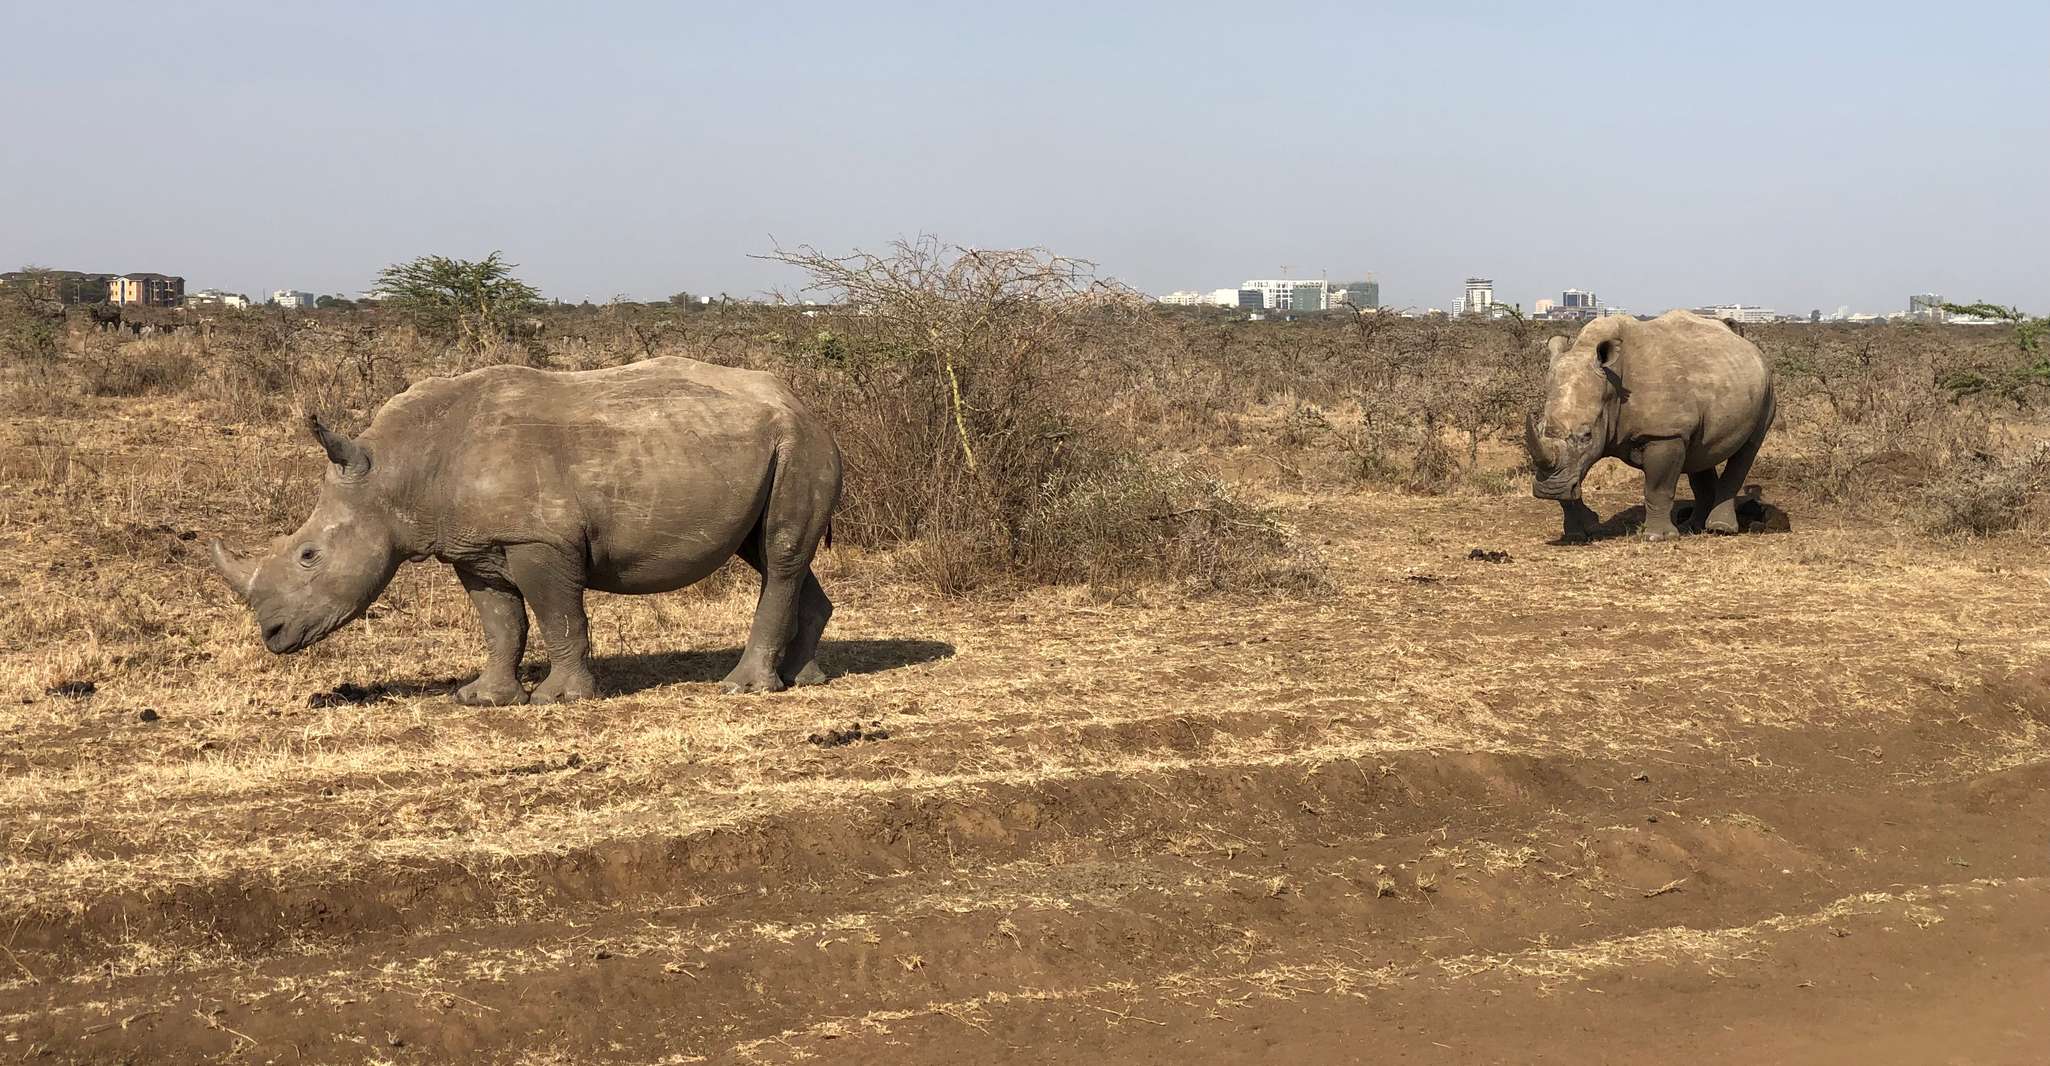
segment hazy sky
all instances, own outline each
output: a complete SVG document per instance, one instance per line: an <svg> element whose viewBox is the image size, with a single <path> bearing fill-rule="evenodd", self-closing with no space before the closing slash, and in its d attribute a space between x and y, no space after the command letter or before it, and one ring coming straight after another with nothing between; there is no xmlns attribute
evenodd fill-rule
<svg viewBox="0 0 2050 1066"><path fill-rule="evenodd" d="M1637 311L1728 300L1795 309L1901 309L1910 291L2050 306L2050 3L2007 3L1067 3L653 3L0 3L0 263L184 274L193 289L360 291L383 265L428 252L473 258L502 248L548 296L658 298L678 290L751 294L793 282L784 268L747 258L778 241L844 251L923 233L982 247L1036 244L1086 258L1146 292L1221 287L1282 271L1341 280L1376 272L1388 304L1448 307L1469 272L1494 277L1499 298L1528 303L1574 285Z"/></svg>

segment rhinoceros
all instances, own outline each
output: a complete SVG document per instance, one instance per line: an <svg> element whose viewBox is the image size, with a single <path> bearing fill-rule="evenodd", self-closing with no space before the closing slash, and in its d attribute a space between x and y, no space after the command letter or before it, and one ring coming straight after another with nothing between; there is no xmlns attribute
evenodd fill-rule
<svg viewBox="0 0 2050 1066"><path fill-rule="evenodd" d="M826 680L814 657L833 607L810 569L839 497L841 457L829 429L772 375L668 356L608 369L562 373L503 365L420 382L381 406L366 431L351 440L308 415L311 432L330 460L317 505L306 522L258 559L211 544L213 566L252 611L267 649L283 655L305 648L364 613L405 561L442 560L453 567L481 622L489 652L479 677L453 694L465 705L551 703L598 695L588 658L585 589L640 595L679 589L705 578L736 553L761 574L762 588L744 653L722 684L727 693L772 691ZM529 695L516 675L528 635L527 608L539 622L551 668Z"/></svg>
<svg viewBox="0 0 2050 1066"><path fill-rule="evenodd" d="M1536 471L1534 496L1559 501L1564 509L1564 540L1589 537L1599 517L1581 501L1580 485L1588 470L1603 457L1616 457L1644 472L1645 538L1654 541L1678 536L1671 507L1681 473L1688 475L1696 502L1689 521L1691 531L1739 532L1735 501L1776 413L1772 378L1759 349L1721 321L1675 310L1648 322L1617 315L1588 323L1570 344L1564 337L1552 338L1543 414L1526 418L1526 443Z"/></svg>

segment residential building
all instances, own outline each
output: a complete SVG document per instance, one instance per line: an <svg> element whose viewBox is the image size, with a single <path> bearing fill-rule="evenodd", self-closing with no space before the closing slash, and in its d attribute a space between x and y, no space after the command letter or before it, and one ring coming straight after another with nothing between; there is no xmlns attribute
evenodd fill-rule
<svg viewBox="0 0 2050 1066"><path fill-rule="evenodd" d="M1341 283L1330 291L1329 302L1330 306L1344 306L1362 310L1375 309L1380 306L1380 297L1378 281L1369 276L1366 280Z"/></svg>
<svg viewBox="0 0 2050 1066"><path fill-rule="evenodd" d="M137 272L112 277L107 281L106 296L107 301L123 306L132 305L163 307L177 307L183 302L185 278L149 272Z"/></svg>
<svg viewBox="0 0 2050 1066"><path fill-rule="evenodd" d="M64 270L35 270L0 273L0 286L26 286L37 299L55 300L64 304L97 303L109 298L109 283L114 275Z"/></svg>
<svg viewBox="0 0 2050 1066"><path fill-rule="evenodd" d="M270 303L281 308L291 310L312 310L316 305L316 297L313 293L295 290L277 290L272 293Z"/></svg>
<svg viewBox="0 0 2050 1066"><path fill-rule="evenodd" d="M246 295L226 292L218 289L208 289L186 296L185 306L192 308L208 308L245 309L250 306L250 301Z"/></svg>
<svg viewBox="0 0 2050 1066"><path fill-rule="evenodd" d="M1912 294L1908 301L1908 312L1911 317L1938 322L1944 321L1946 316L1943 309L1944 301L1942 296L1932 293Z"/></svg>
<svg viewBox="0 0 2050 1066"><path fill-rule="evenodd" d="M1175 291L1160 297L1159 302L1163 304L1175 306L1194 306L1206 303L1207 299L1200 293L1193 291Z"/></svg>
<svg viewBox="0 0 2050 1066"><path fill-rule="evenodd" d="M1554 309L1554 301L1540 297L1533 302L1533 317L1540 318L1547 318Z"/></svg>

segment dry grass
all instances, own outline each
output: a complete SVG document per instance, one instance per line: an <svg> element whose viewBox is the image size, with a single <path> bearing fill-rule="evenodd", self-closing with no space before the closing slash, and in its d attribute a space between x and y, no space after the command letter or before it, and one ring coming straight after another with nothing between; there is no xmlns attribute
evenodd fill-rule
<svg viewBox="0 0 2050 1066"><path fill-rule="evenodd" d="M368 619L298 657L268 657L198 554L215 532L246 544L291 526L308 506L319 457L272 413L302 398L286 352L277 389L203 361L185 383L49 393L0 421L0 927L64 929L110 907L138 923L109 946L19 951L0 965L0 1029L51 1017L118 1026L152 989L237 1002L302 995L335 1011L461 995L453 1011L486 1017L515 978L564 979L599 948L689 983L772 964L790 981L847 953L879 952L873 1009L800 1023L766 1008L708 1054L773 1046L934 1015L986 1025L1015 1001L1115 1005L1133 984L1206 1005L1506 976L1542 982L1676 958L1722 966L1762 939L1813 929L1776 911L1822 914L1821 878L1881 867L1904 847L1836 860L1829 841L1725 788L1652 830L1638 808L1669 775L1714 771L1751 788L1920 787L2030 770L2050 755L2038 709L2022 700L1975 703L1987 682L2031 673L2050 652L2033 527L1965 539L1932 539L1914 513L1875 518L1760 476L1796 518L1794 535L1555 547L1556 510L1477 479L1456 434L1444 439L1463 481L1436 497L1319 473L1319 456L1356 454L1312 432L1285 452L1260 435L1301 398L1247 396L1235 446L1224 421L1182 421L1175 395L1209 364L1166 360L1143 427L1261 485L1264 510L1188 516L1282 528L1337 593L1304 597L1210 590L1200 537L1172 565L1197 581L1139 581L1075 555L1067 586L938 596L918 545L835 547L819 566L839 606L824 655L833 685L758 699L721 698L713 688L745 635L753 579L728 576L673 597L594 597L592 627L610 700L558 708L463 709L443 694L475 670L481 648L465 596L440 566L408 567ZM462 887L470 903L413 918L414 947L289 931L262 947L226 946L177 923L159 903L344 895L413 901L420 877ZM1401 963L1288 941L1292 929L1398 925ZM1507 909L1548 930L1599 929L1545 946L1468 940L1455 930ZM1791 867L1813 883L1731 903L1688 860L1768 881ZM1620 799L1558 813L1575 794L1528 767L1590 767ZM372 364L319 387L356 418L393 380ZM1753 921L1669 928L1625 907L1745 909ZM885 723L891 739L826 750L803 738L852 721ZM1088 506L1074 520L1103 526L1068 541L1129 549L1116 508ZM724 867L674 858L733 840L769 843ZM1606 512L1634 502L1631 478L1610 471L1590 486ZM817 868L792 863L758 886L747 872L810 847L829 852ZM558 880L611 863L618 883L565 896ZM1481 440L1470 461L1502 474L1517 461L1500 441ZM344 681L370 689L368 702L308 705ZM1811 426L1794 424L1778 471L1795 470ZM1372 412L1341 403L1322 408L1332 424L1362 423ZM896 869L859 850L832 858L841 835L871 843ZM89 699L49 695L52 685L88 681ZM1469 560L1474 547L1510 551L1506 565ZM1202 486L1205 500L1243 491L1243 480ZM1937 904L1906 894L1856 907ZM589 355L610 342L557 339ZM1012 974L980 988L962 974Z"/></svg>

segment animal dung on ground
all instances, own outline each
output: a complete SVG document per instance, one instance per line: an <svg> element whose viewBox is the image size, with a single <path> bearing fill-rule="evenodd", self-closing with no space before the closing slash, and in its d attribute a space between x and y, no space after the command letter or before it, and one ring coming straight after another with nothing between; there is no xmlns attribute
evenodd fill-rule
<svg viewBox="0 0 2050 1066"><path fill-rule="evenodd" d="M343 682L326 691L313 694L308 697L308 706L314 708L327 708L344 705L361 704L386 694L382 687L364 687L348 682Z"/></svg>
<svg viewBox="0 0 2050 1066"><path fill-rule="evenodd" d="M807 738L807 743L822 747L840 747L859 741L880 741L890 738L889 730L881 728L880 721L871 722L866 730L861 722L855 720L845 729L829 729L823 732L810 734Z"/></svg>
<svg viewBox="0 0 2050 1066"><path fill-rule="evenodd" d="M83 699L92 696L96 690L96 685L92 680L69 680L54 684L45 689L45 694L50 696L74 699Z"/></svg>
<svg viewBox="0 0 2050 1066"><path fill-rule="evenodd" d="M142 722L149 723L155 722L160 719L160 715L155 709L146 707L141 710L138 715L138 719Z"/></svg>
<svg viewBox="0 0 2050 1066"><path fill-rule="evenodd" d="M1508 563L1514 561L1512 556L1507 550L1491 550L1476 547L1469 552L1468 559L1492 563Z"/></svg>

